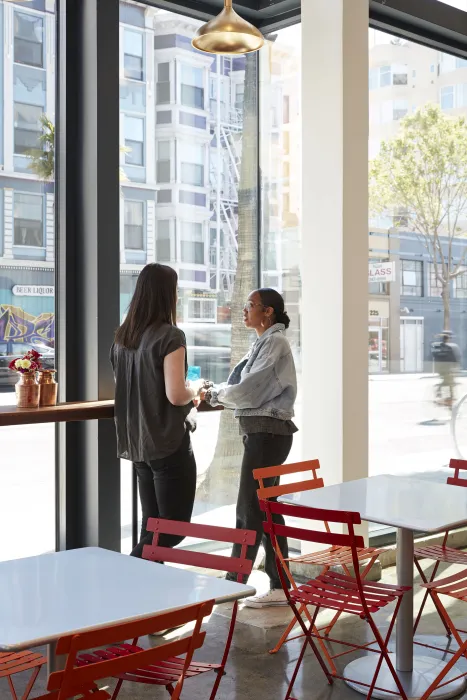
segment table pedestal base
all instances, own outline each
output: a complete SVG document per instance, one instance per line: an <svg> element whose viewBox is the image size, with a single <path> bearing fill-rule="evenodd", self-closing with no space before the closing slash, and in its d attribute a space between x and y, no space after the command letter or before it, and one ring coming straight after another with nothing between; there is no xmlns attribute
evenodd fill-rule
<svg viewBox="0 0 467 700"><path fill-rule="evenodd" d="M445 666L448 661L426 656L414 656L413 673L398 672L398 675L409 700L418 700ZM354 683L350 679L370 685L373 677L378 660L378 654L372 654L358 659L347 665L343 674L349 687L364 695L368 694L368 687ZM386 688L394 693L377 690L373 691L372 698L377 698L383 700L395 700L401 696L397 694L397 686L384 660L376 684L381 688ZM466 688L467 682L465 678L460 678L435 691L430 696L430 700L443 700L457 696ZM442 681L446 682L462 673L455 666ZM396 666L395 654L390 654L391 662Z"/></svg>

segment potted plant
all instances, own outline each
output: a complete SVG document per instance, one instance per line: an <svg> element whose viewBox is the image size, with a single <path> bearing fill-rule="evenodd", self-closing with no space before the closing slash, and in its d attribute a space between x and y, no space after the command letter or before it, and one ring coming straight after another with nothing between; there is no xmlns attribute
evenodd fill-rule
<svg viewBox="0 0 467 700"><path fill-rule="evenodd" d="M16 400L18 408L36 408L39 406L40 394L40 387L38 383L36 374L42 367L40 360L41 355L35 350L31 348L23 357L14 359L9 365L9 369L19 374L19 379L15 386Z"/></svg>

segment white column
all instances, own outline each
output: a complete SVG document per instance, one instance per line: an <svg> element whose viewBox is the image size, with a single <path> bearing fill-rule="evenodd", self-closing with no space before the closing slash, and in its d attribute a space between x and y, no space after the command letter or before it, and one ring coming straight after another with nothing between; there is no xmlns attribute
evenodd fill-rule
<svg viewBox="0 0 467 700"><path fill-rule="evenodd" d="M4 45L5 49L4 58L4 93L3 97L5 106L13 104L13 48L14 44L13 35L13 6L9 3L4 3ZM4 130L3 134L4 144L4 171L11 172L14 170L13 161L14 125L13 108L8 109L4 109Z"/></svg>
<svg viewBox="0 0 467 700"><path fill-rule="evenodd" d="M46 261L51 262L55 262L55 216L54 212L55 200L55 195L52 193L46 193L46 225L45 229L46 237Z"/></svg>
<svg viewBox="0 0 467 700"><path fill-rule="evenodd" d="M146 219L146 235L147 257L147 263L154 262L155 260L155 202L151 200L147 200Z"/></svg>
<svg viewBox="0 0 467 700"><path fill-rule="evenodd" d="M13 190L9 188L4 188L4 250L3 257L6 259L13 259Z"/></svg>
<svg viewBox="0 0 467 700"><path fill-rule="evenodd" d="M306 0L302 5L302 48L303 188L302 277L303 409L304 419L303 459L320 458L325 485L368 476L368 470L368 214L368 0Z"/></svg>

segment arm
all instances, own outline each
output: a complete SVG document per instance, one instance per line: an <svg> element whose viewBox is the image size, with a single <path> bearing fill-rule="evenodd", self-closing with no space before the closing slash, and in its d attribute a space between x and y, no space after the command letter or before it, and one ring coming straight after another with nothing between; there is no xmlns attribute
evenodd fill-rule
<svg viewBox="0 0 467 700"><path fill-rule="evenodd" d="M182 346L165 356L163 368L166 395L171 404L178 406L183 406L188 404L198 395L199 391L198 387L187 387L185 379L185 359L186 349Z"/></svg>
<svg viewBox="0 0 467 700"><path fill-rule="evenodd" d="M241 409L258 408L282 393L283 388L279 381L276 370L276 364L282 360L273 351L274 339L270 338L263 347L254 362L248 374L244 374L239 384L229 386L224 384L217 387L211 392L211 405L215 406L221 404L229 408L237 408Z"/></svg>

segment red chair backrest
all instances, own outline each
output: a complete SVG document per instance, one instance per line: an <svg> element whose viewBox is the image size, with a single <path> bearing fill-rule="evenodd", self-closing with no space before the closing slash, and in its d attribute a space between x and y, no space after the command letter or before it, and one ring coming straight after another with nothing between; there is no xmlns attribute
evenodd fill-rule
<svg viewBox="0 0 467 700"><path fill-rule="evenodd" d="M454 469L455 471L454 477L447 477L447 484L452 485L467 487L467 473L464 478L461 478L460 473L461 469L463 471L467 470L467 460L455 459L451 459L449 464L450 468Z"/></svg>
<svg viewBox="0 0 467 700"><path fill-rule="evenodd" d="M256 491L260 501L264 499L270 499L294 493L322 488L324 487L324 482L322 478L317 476L317 472L320 468L320 461L316 459L296 463L256 469L253 472L254 478L258 480L260 488ZM297 482L272 486L264 486L264 479L286 475L303 473L304 472L311 472L312 478ZM331 532L327 521L323 522L326 532Z"/></svg>
<svg viewBox="0 0 467 700"><path fill-rule="evenodd" d="M320 468L319 460L310 460L301 462L283 465L255 469L253 472L254 479L258 480L260 487L257 492L259 499L269 499L302 491L322 488L324 485L323 479L317 476L317 472ZM312 478L297 482L286 484L282 484L275 486L264 486L264 479L283 476L293 474L298 474L304 472L312 472Z"/></svg>
<svg viewBox="0 0 467 700"><path fill-rule="evenodd" d="M157 518L150 518L146 527L147 531L155 532L152 544L143 546L143 558L153 561L173 563L232 573L236 573L238 582L242 582L242 576L251 574L253 562L246 559L247 547L253 545L256 539L256 532L252 531L193 523L174 521ZM176 535L201 539L230 544L241 544L241 550L240 557L224 556L184 549L164 547L159 545L159 538L161 534Z"/></svg>
<svg viewBox="0 0 467 700"><path fill-rule="evenodd" d="M284 569L284 564L279 568L280 557L278 555L277 536L301 540L333 547L347 547L351 548L355 579L360 592L362 592L357 549L364 548L364 541L363 537L355 534L353 526L361 523L360 515L355 512L340 511L312 508L303 506L281 503L275 501L261 500L260 507L266 513L267 519L264 525L264 531L270 534L278 562L278 567L281 578L283 578L281 568ZM308 521L324 521L330 523L343 524L347 526L348 533L335 533L328 531L320 531L279 524L274 522L272 516L275 514L291 517Z"/></svg>
<svg viewBox="0 0 467 700"><path fill-rule="evenodd" d="M186 666L189 664L194 651L204 644L205 632L199 631L204 618L213 611L214 601L187 606L172 612L154 616L135 622L125 623L79 634L63 637L57 642L56 655L67 655L65 669L51 674L48 683L48 689L57 700L66 700L78 695L93 698L108 697L104 691L95 692L97 681L151 665L175 656L186 654ZM82 651L119 643L123 640L136 638L159 631L184 625L194 621L196 623L193 631L189 636L162 644L156 647L111 659L100 661L82 666L75 666L77 654Z"/></svg>

